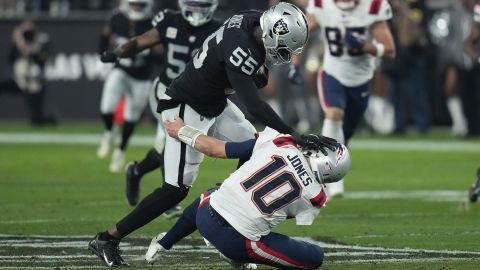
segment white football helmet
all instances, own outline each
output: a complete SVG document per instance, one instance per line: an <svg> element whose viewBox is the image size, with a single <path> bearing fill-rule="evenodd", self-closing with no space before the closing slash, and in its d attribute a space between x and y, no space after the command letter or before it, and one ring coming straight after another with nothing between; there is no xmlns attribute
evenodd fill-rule
<svg viewBox="0 0 480 270"><path fill-rule="evenodd" d="M317 181L322 184L326 184L336 182L344 178L348 171L350 167L351 161L349 153L345 145L339 143L336 151L331 151L330 149L326 149L328 156L323 155L321 151L303 151L303 154L309 159L311 167Z"/></svg>
<svg viewBox="0 0 480 270"><path fill-rule="evenodd" d="M291 60L291 54L294 53L298 54L302 52L303 47L307 41L309 32L308 25L305 14L296 6L285 2L280 2L263 13L260 21L262 32L262 37L266 53L267 62L276 65L289 63Z"/></svg>
<svg viewBox="0 0 480 270"><path fill-rule="evenodd" d="M334 0L335 4L341 9L346 11L354 9L359 3L360 0Z"/></svg>
<svg viewBox="0 0 480 270"><path fill-rule="evenodd" d="M212 20L215 11L218 5L218 0L179 0L179 6L183 15L184 19L188 21L191 25L197 27L205 24Z"/></svg>
<svg viewBox="0 0 480 270"><path fill-rule="evenodd" d="M130 20L135 21L150 19L152 17L153 7L153 0L122 0L120 7L120 9Z"/></svg>

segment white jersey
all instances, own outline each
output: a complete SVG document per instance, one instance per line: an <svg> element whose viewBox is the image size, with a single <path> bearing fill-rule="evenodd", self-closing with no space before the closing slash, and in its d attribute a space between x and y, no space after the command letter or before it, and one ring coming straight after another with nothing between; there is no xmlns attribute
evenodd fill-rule
<svg viewBox="0 0 480 270"><path fill-rule="evenodd" d="M343 85L349 87L354 87L362 85L368 82L373 76L375 68L375 56L361 52L347 49L344 42L346 32L351 31L367 38L370 39L370 29L373 24L391 19L392 15L391 7L387 0L359 0L358 6L349 11L344 11L337 7L334 0L309 0L309 4L307 8L307 12L313 15L322 29L322 36L325 45L324 62L324 71L338 80Z"/></svg>
<svg viewBox="0 0 480 270"><path fill-rule="evenodd" d="M476 23L480 23L480 1L478 2L477 2L474 8L474 20Z"/></svg>
<svg viewBox="0 0 480 270"><path fill-rule="evenodd" d="M210 199L211 206L242 235L253 241L258 241L261 237L270 233L272 228L288 218L296 218L299 225L311 225L318 212L318 208L325 204L327 197L321 184L317 182L305 158L292 141L290 135L283 135L272 129L266 128L258 137L250 160L233 173L223 183L219 189L211 194Z"/></svg>

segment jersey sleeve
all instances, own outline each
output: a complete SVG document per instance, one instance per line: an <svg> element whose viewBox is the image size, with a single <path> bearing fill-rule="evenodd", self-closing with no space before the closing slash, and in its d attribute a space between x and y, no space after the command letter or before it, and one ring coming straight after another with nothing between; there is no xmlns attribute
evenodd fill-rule
<svg viewBox="0 0 480 270"><path fill-rule="evenodd" d="M233 70L240 72L249 76L253 76L264 62L264 58L259 51L258 47L247 37L241 32L233 29L226 29L224 39L226 42L224 46L224 53L223 57L226 67Z"/></svg>
<svg viewBox="0 0 480 270"><path fill-rule="evenodd" d="M173 15L169 10L165 9L157 13L152 20L152 25L158 32L161 40L165 40L167 36L171 35L169 36L177 35L176 30L176 28L172 28L168 29L168 27L171 23L172 19L172 15Z"/></svg>
<svg viewBox="0 0 480 270"><path fill-rule="evenodd" d="M473 16L474 16L473 18L476 23L480 23L480 2L477 2L474 8L474 12Z"/></svg>
<svg viewBox="0 0 480 270"><path fill-rule="evenodd" d="M109 21L109 26L113 34L119 34L121 31L122 24L121 21L121 16L123 16L119 13L114 13L116 14L113 14Z"/></svg>
<svg viewBox="0 0 480 270"><path fill-rule="evenodd" d="M371 0L371 2L369 10L369 14L375 16L375 22L378 22L390 20L392 17L392 10L388 0Z"/></svg>
<svg viewBox="0 0 480 270"><path fill-rule="evenodd" d="M312 225L314 220L319 213L320 211L320 209L313 207L300 213L295 216L296 221L296 225L301 225L305 226Z"/></svg>

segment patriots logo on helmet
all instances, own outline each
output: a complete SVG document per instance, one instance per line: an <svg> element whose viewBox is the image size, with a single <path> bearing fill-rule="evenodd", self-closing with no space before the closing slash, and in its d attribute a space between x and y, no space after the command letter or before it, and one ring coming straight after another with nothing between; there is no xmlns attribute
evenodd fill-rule
<svg viewBox="0 0 480 270"><path fill-rule="evenodd" d="M273 30L274 34L280 35L284 35L290 32L288 28L286 23L285 23L283 19L279 19L274 25Z"/></svg>

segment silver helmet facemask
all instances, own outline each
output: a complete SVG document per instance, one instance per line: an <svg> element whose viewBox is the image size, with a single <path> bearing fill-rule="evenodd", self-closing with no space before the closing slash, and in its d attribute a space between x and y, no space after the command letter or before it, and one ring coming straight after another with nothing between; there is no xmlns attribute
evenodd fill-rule
<svg viewBox="0 0 480 270"><path fill-rule="evenodd" d="M285 64L291 62L292 53L300 54L308 39L309 30L305 14L297 7L288 3L282 2L265 11L260 19L260 23L262 30L262 38L266 52L266 57L267 63L275 65Z"/></svg>
<svg viewBox="0 0 480 270"><path fill-rule="evenodd" d="M349 153L345 145L339 143L337 149L334 151L327 149L326 150L328 154L327 156L323 155L321 151L303 151L303 154L309 159L311 167L317 181L322 184L326 184L336 182L344 178L348 171L350 167L351 161Z"/></svg>
<svg viewBox="0 0 480 270"><path fill-rule="evenodd" d="M179 0L179 6L183 16L185 20L187 20L192 26L197 27L205 24L212 20L215 11L218 5L218 0Z"/></svg>
<svg viewBox="0 0 480 270"><path fill-rule="evenodd" d="M120 9L129 19L133 21L137 21L149 19L152 17L153 7L153 0L123 0L121 3Z"/></svg>

